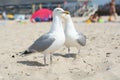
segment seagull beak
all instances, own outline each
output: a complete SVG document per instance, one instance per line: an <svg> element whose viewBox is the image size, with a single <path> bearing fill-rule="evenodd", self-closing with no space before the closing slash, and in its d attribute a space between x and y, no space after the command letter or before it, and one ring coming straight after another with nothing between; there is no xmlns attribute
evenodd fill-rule
<svg viewBox="0 0 120 80"><path fill-rule="evenodd" d="M62 13L66 14L70 14L70 12L69 11L65 11Z"/></svg>

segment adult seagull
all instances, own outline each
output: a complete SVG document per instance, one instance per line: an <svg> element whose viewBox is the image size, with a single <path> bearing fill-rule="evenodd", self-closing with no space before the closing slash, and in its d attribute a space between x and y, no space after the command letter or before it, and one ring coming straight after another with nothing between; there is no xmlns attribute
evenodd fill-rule
<svg viewBox="0 0 120 80"><path fill-rule="evenodd" d="M72 19L70 15L71 14L66 14L64 15L65 23L65 32L64 30L66 39L65 44L68 49L68 53L70 53L70 47L76 47L78 49L78 53L80 53L80 48L81 46L85 46L86 44L86 36L79 32L78 33L74 27L74 23L73 25Z"/></svg>
<svg viewBox="0 0 120 80"><path fill-rule="evenodd" d="M36 52L40 52L44 54L44 63L46 66L46 54L49 53L50 55L50 63L52 63L52 53L57 50L64 45L65 39L64 31L63 28L62 24L62 20L61 16L64 14L70 14L66 11L65 11L61 8L55 8L53 11L53 20L50 31L47 33L43 35L34 42L24 53L21 54L24 55L30 54Z"/></svg>

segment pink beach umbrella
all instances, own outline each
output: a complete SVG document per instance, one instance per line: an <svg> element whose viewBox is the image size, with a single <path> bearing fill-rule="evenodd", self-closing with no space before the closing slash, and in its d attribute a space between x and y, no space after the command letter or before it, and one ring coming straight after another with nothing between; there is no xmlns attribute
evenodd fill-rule
<svg viewBox="0 0 120 80"><path fill-rule="evenodd" d="M33 13L31 17L31 21L36 18L40 18L41 22L42 21L50 20L52 17L52 10L45 8L41 8L43 9L40 9Z"/></svg>

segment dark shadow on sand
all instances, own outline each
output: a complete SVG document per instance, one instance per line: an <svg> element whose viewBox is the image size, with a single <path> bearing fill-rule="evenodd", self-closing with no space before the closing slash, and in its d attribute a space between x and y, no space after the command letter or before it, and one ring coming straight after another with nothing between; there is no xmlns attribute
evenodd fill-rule
<svg viewBox="0 0 120 80"><path fill-rule="evenodd" d="M17 61L17 63L23 64L29 66L47 66L43 64L36 61Z"/></svg>
<svg viewBox="0 0 120 80"><path fill-rule="evenodd" d="M67 53L64 55L63 55L59 53L55 53L52 55L56 56L60 56L66 58L75 58L76 56L76 54L74 53Z"/></svg>

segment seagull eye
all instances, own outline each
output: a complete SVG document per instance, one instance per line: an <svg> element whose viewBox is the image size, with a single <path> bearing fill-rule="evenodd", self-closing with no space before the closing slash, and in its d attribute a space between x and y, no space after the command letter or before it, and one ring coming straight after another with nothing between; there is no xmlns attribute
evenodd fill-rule
<svg viewBox="0 0 120 80"><path fill-rule="evenodd" d="M56 11L60 12L58 11L61 11L57 9Z"/></svg>

